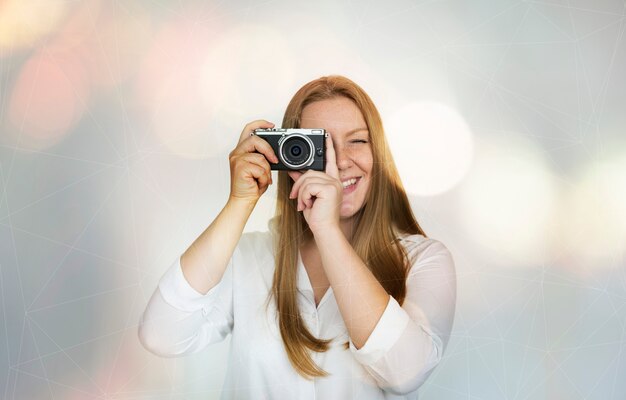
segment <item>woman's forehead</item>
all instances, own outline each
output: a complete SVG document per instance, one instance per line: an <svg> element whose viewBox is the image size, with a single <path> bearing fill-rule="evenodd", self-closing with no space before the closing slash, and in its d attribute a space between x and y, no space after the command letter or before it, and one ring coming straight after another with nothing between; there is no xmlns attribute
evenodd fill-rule
<svg viewBox="0 0 626 400"><path fill-rule="evenodd" d="M332 132L341 133L351 131L355 129L365 128L366 124L363 116L360 110L351 100L344 98L336 98L327 100L317 101L306 106L303 110L301 117L301 127L305 128L320 127Z"/></svg>

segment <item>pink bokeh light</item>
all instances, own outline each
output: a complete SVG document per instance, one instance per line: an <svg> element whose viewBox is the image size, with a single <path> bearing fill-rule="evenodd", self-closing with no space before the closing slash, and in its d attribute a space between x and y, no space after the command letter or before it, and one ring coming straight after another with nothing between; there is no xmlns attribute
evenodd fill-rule
<svg viewBox="0 0 626 400"><path fill-rule="evenodd" d="M215 107L203 101L199 84L203 62L219 27L214 23L201 22L202 11L192 7L184 12L179 17L165 25L156 35L140 67L135 87L135 101L153 133L158 137L160 142L179 155L193 158L202 157L202 150L206 145L206 128Z"/></svg>
<svg viewBox="0 0 626 400"><path fill-rule="evenodd" d="M18 143L21 147L33 148L47 147L61 139L81 117L85 110L90 93L90 88L87 72L79 59L70 53L55 49L44 48L31 57L23 66L13 88L8 109L8 118L11 124L17 129Z"/></svg>

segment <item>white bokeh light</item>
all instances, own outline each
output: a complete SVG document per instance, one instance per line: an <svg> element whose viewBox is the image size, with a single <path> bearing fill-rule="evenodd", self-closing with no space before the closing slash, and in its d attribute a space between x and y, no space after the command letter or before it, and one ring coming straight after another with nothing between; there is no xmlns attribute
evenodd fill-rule
<svg viewBox="0 0 626 400"><path fill-rule="evenodd" d="M392 153L407 191L412 194L422 196L430 196L440 194L449 190L460 182L466 174L471 164L473 155L473 139L469 128L462 117L453 109L443 104L435 102L418 102L407 105L391 116L386 126L386 130Z"/></svg>
<svg viewBox="0 0 626 400"><path fill-rule="evenodd" d="M626 247L626 151L622 150L619 154L586 165L582 168L579 181L569 189L564 198L564 205L560 210L561 239L557 247L561 257L566 254L570 256L566 266L584 274L591 273L596 269L610 268L621 264ZM593 265L593 270L588 269Z"/></svg>
<svg viewBox="0 0 626 400"><path fill-rule="evenodd" d="M491 257L496 257L508 266L516 266L527 267L533 264L545 262L548 252L550 232L557 193L548 165L539 148L533 142L521 137L514 137L508 134L506 138L489 138L477 144L474 165L461 187L460 200L461 219L468 237L483 248Z"/></svg>

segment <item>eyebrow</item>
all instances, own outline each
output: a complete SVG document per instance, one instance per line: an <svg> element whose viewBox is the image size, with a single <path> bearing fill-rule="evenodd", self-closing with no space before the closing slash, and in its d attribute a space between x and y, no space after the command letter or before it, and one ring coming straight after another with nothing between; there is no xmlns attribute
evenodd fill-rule
<svg viewBox="0 0 626 400"><path fill-rule="evenodd" d="M362 128L358 128L348 131L346 134L346 136L348 136L361 131L368 131L368 128L364 127L360 127Z"/></svg>

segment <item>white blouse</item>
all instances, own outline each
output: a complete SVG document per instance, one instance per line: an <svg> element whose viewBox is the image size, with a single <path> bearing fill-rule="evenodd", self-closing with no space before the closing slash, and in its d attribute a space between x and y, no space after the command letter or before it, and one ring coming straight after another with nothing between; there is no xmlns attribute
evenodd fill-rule
<svg viewBox="0 0 626 400"><path fill-rule="evenodd" d="M441 242L418 235L402 236L401 241L414 261L407 279L407 295L401 307L391 295L385 310L366 343L359 350L352 344L330 286L316 308L312 287L302 261L298 258L297 284L299 309L310 332L319 338L333 339L327 352L312 353L313 361L330 375L308 380L299 375L290 364L280 335L274 303L266 301L271 290L275 262L272 245L273 228L270 220L270 231L243 234L219 284L203 295L194 290L184 278L179 257L162 277L140 321L139 336L144 346L153 353L163 356L178 356L196 352L232 334L228 368L221 399L418 399L417 390L440 361L452 327L456 296L456 281L453 257ZM350 342L349 350L344 349L344 342Z"/></svg>

